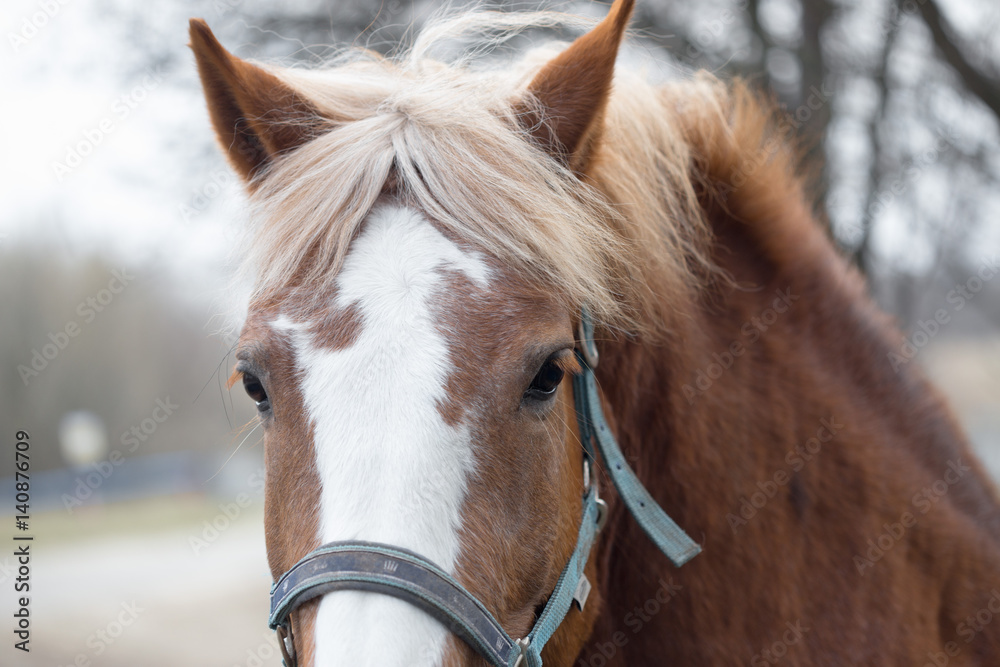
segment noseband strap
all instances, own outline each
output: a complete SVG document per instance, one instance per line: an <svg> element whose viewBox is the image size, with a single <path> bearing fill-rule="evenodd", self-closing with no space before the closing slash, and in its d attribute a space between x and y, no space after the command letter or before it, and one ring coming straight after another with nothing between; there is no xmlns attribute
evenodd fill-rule
<svg viewBox="0 0 1000 667"><path fill-rule="evenodd" d="M529 634L521 640L513 640L487 609L455 579L427 559L410 551L388 545L357 541L329 543L308 554L280 578L272 588L269 626L289 637L289 614L308 600L339 590L358 590L380 593L405 600L430 614L479 653L494 667L541 667L541 650L569 612L600 523L603 504L597 496L596 486L592 484L583 500L584 509L576 547L543 611ZM286 667L293 667L295 660L293 652L286 647Z"/></svg>
<svg viewBox="0 0 1000 667"><path fill-rule="evenodd" d="M593 324L585 308L580 323L580 346L577 356L583 370L573 378L575 406L584 459L585 488L577 544L540 616L526 637L514 641L495 618L469 591L442 569L419 554L390 545L359 541L331 542L310 553L279 578L272 588L269 626L279 632L286 667L295 667L296 660L288 615L307 601L337 590L358 590L379 593L402 599L425 611L462 639L494 667L542 667L541 652L577 599L581 610L590 586L583 574L594 540L606 517L606 507L597 492L594 442L600 451L607 472L627 508L653 542L678 567L701 550L659 506L630 469L604 417L593 371L598 359L593 339Z"/></svg>
<svg viewBox="0 0 1000 667"><path fill-rule="evenodd" d="M290 611L309 600L337 590L358 590L382 593L405 600L430 614L482 654L487 656L494 665L506 665L515 644L491 614L459 583L428 560L410 551L388 545L366 542L336 542L325 545L310 554L282 576L272 591L270 624L273 629L282 626Z"/></svg>

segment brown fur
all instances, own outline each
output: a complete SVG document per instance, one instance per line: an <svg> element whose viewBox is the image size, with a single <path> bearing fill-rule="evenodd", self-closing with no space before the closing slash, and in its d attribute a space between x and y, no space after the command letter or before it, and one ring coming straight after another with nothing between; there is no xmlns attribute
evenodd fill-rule
<svg viewBox="0 0 1000 667"><path fill-rule="evenodd" d="M693 154L692 172L714 232L713 258L741 287L722 282L686 308L674 343L657 350L636 339L604 342L598 375L618 424L622 446L665 509L703 545L704 553L679 570L672 570L618 506L602 544L602 579L607 607L581 663L585 665L720 664L769 664L763 651L784 640L788 622L810 629L779 658L784 665L923 665L946 656L952 666L1000 664L1000 625L969 635L966 624L1000 587L1000 513L994 489L942 401L913 366L893 372L887 356L903 341L897 329L866 297L862 281L812 219L791 156L769 111L741 84L718 92L719 114L707 116L701 107L679 118ZM709 388L686 400L685 389L737 341L745 349ZM824 419L843 426L796 472L785 457L820 432ZM655 592L661 576L684 588L647 623L635 613ZM752 518L739 523L741 503L772 481L779 470L790 477ZM763 333L751 321L775 306L775 290L790 290L798 299ZM906 512L917 519L883 556L869 546ZM958 461L971 468L941 497L925 492ZM602 660L618 631L627 643ZM663 94L683 109L682 91L667 89ZM747 322L761 334L753 344L742 332ZM876 559L859 568L855 557Z"/></svg>
<svg viewBox="0 0 1000 667"><path fill-rule="evenodd" d="M620 0L604 24L535 74L528 88L551 124L533 138L578 174L620 213L579 220L579 225L606 224L621 241L617 262L601 257L607 285L644 285L615 292L626 315L600 331L598 375L606 414L636 472L660 503L703 547L703 554L676 571L627 515L606 478L599 480L612 512L587 570L596 587L583 614L572 610L544 653L545 665L908 665L939 664L945 651L950 665L1000 665L1000 621L968 634L969 622L1000 587L1000 508L995 492L943 402L913 366L893 371L887 358L903 337L865 295L863 283L813 219L780 121L742 83L725 86L707 76L661 88L654 107L641 95L620 99L610 92L611 65L632 3ZM519 407L520 395L547 353L570 346L576 310L543 274L529 272L481 238L424 211L443 232L489 256L496 275L487 294L456 274L436 307L453 369L441 413L448 422L473 425L478 465L463 512L463 550L455 574L517 638L527 632L573 547L580 512L581 456L568 383L549 410L532 414ZM329 292L310 295L300 277L253 303L240 353L256 360L276 411L266 436L268 469L267 535L269 560L275 577L314 547L319 484L289 348L262 323L285 311L324 323L330 346L350 345L361 325L350 312L328 312ZM231 89L202 71L213 119L224 143L232 126ZM311 665L313 604L296 613L296 633L304 667ZM484 664L456 640L443 661L450 667ZM871 550L887 530L892 544L882 554ZM902 528L907 511L915 522Z"/></svg>

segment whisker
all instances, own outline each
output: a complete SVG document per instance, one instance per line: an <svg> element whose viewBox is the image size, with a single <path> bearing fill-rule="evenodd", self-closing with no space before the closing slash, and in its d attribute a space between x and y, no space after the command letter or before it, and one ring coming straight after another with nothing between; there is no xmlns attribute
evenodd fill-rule
<svg viewBox="0 0 1000 667"><path fill-rule="evenodd" d="M196 396L193 402L197 402L198 399L214 378L216 378L219 371L228 359L231 353L235 350L237 343L233 343L233 345L228 349L220 362Z"/></svg>
<svg viewBox="0 0 1000 667"><path fill-rule="evenodd" d="M205 481L205 485L219 475L225 467L232 459L251 435L264 423L258 419L256 424L230 455L222 465L217 472ZM244 428L250 424L248 423Z"/></svg>

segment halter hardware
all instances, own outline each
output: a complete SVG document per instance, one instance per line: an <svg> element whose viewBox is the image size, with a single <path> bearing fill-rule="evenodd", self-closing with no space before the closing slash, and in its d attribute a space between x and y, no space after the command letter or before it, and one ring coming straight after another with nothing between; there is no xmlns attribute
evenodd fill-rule
<svg viewBox="0 0 1000 667"><path fill-rule="evenodd" d="M526 637L515 641L515 643L519 650L518 655L513 667L519 667L522 665L523 661L531 642L530 637Z"/></svg>
<svg viewBox="0 0 1000 667"><path fill-rule="evenodd" d="M598 508L597 527L598 533L605 526L608 518L608 507L606 502L602 499L598 497L596 503Z"/></svg>
<svg viewBox="0 0 1000 667"><path fill-rule="evenodd" d="M296 656L291 624L289 621L287 624L278 626L275 630L279 641L279 648L282 654L284 665L291 666L296 664Z"/></svg>
<svg viewBox="0 0 1000 667"><path fill-rule="evenodd" d="M606 470L625 505L650 539L678 567L699 553L701 549L657 504L629 467L603 415L594 373L599 358L593 335L593 324L587 309L583 307L578 330L578 358L583 371L573 377L574 400L580 437L584 452L584 485L583 506L577 544L537 622L526 636L514 641L487 609L452 576L421 555L390 545L358 541L331 542L309 553L276 581L271 590L269 626L277 632L285 667L296 667L296 655L289 614L306 601L336 590L361 590L393 596L414 604L438 620L495 667L542 667L541 651L568 613L575 599L582 611L590 585L582 586L587 560L597 534L607 522L607 505L598 495L596 476L591 469L596 460L594 443L600 452Z"/></svg>

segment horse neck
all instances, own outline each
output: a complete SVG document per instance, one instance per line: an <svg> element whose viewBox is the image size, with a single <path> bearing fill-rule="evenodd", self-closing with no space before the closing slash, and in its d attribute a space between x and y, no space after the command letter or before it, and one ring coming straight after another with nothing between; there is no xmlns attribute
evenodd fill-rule
<svg viewBox="0 0 1000 667"><path fill-rule="evenodd" d="M604 343L597 375L611 420L627 457L661 506L704 547L704 553L680 570L671 569L611 495L614 507L601 553L603 588L608 605L603 630L613 632L635 605L640 605L667 581L682 582L686 589L655 622L673 623L672 636L704 631L722 614L742 614L736 607L745 603L746 627L766 632L770 609L749 609L762 600L777 599L788 614L809 613L807 600L845 597L861 611L869 588L858 587L851 557L857 547L880 534L888 507L915 511L912 498L959 460L971 469L961 483L949 488L947 505L920 519L922 534L934 536L926 544L926 558L948 563L953 549L972 551L964 574L1000 585L1000 514L991 483L975 461L946 406L912 364L895 370L887 359L900 340L890 321L868 300L860 276L839 256L803 203L792 201L778 214L788 219L765 229L706 204L715 239L712 254L717 264L733 277L733 284L719 282L706 290L695 304L677 304L678 315L663 343L622 336ZM841 562L851 581L816 581L815 591L776 595L767 589L773 573L806 568L819 557ZM766 494L759 516L734 529L727 517L738 516L743 501L758 492ZM811 545L796 557L775 544ZM799 454L812 438L821 448L807 459ZM956 607L977 609L978 599L955 600ZM735 601L727 587L742 587L742 601ZM968 521L979 528L954 531L954 524ZM775 482L779 470L789 477ZM910 567L884 564L883 569Z"/></svg>

